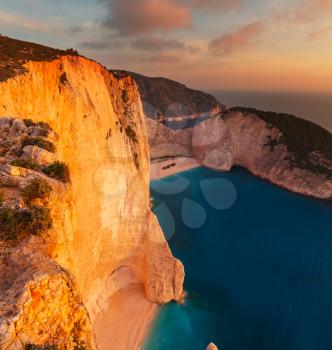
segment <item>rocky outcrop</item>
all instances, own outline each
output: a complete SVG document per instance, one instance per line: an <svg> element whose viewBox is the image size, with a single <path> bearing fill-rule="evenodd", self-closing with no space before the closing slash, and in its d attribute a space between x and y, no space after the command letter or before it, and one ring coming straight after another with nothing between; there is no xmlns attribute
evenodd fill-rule
<svg viewBox="0 0 332 350"><path fill-rule="evenodd" d="M69 273L47 256L42 239L32 236L28 241L23 242L14 248L2 247L1 251L4 256L1 264L0 305L0 349L21 349L30 344L36 346L50 345L60 349L76 349L80 346L89 349L94 348L93 334L89 317L74 282Z"/></svg>
<svg viewBox="0 0 332 350"><path fill-rule="evenodd" d="M332 199L332 151L332 135L327 131L310 122L291 116L268 113L247 109L233 109L222 115L203 122L194 128L192 141L193 153L197 159L202 165L216 170L227 171L234 166L240 166L246 168L255 175L294 192L314 197L326 199Z"/></svg>
<svg viewBox="0 0 332 350"><path fill-rule="evenodd" d="M186 157L191 156L192 150L191 144L192 134L192 129L190 128L176 131L171 129L167 127L163 124L149 118L146 118L146 125L148 136L150 151L150 158L151 160L170 157Z"/></svg>
<svg viewBox="0 0 332 350"><path fill-rule="evenodd" d="M42 237L40 245L31 247L31 236L20 242L20 248L5 247L14 258L3 259L3 269L8 270L6 282L1 281L1 304L14 311L0 314L2 337L7 340L0 349L21 349L24 343L57 344L54 339L59 336L59 345L74 348L71 344L72 330L76 329L76 337L85 341L87 348L93 347L90 328L93 332L95 319L104 310L110 295L134 284L142 284L149 300L160 303L181 299L184 273L182 264L173 257L156 219L150 210L149 183L149 152L140 97L135 83L129 75L115 76L97 63L75 55L54 53L49 60L20 62L24 69L5 79L0 85L0 115L12 116L19 120L28 119L35 123L46 122L53 130L56 146L54 154L57 160L65 162L70 170L70 184L55 184L49 204L53 225ZM20 271L20 258L15 259L16 249L25 254L25 261L36 258L36 263L22 276L9 271ZM49 161L45 154L29 148L24 150L22 157L31 157L41 163ZM16 186L23 172L20 168L18 173L5 174L3 186ZM55 304L62 305L66 305L58 316ZM47 333L45 323L54 324ZM51 299L42 295L55 295ZM50 54L48 47L45 53Z"/></svg>

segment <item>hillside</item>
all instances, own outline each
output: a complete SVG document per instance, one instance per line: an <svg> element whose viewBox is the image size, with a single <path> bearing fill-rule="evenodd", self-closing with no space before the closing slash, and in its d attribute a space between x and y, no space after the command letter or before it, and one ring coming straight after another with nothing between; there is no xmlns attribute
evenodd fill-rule
<svg viewBox="0 0 332 350"><path fill-rule="evenodd" d="M72 49L64 50L54 49L46 46L10 38L0 35L0 82L6 80L15 76L15 75L25 73L26 71L24 64L29 61L49 62L65 55L72 56L78 56L78 52Z"/></svg>

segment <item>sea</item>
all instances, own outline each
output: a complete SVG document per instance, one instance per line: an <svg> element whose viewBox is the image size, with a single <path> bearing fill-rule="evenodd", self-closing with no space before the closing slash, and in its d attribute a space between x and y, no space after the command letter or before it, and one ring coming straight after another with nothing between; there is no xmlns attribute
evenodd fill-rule
<svg viewBox="0 0 332 350"><path fill-rule="evenodd" d="M202 168L196 168L164 179L151 181L151 191L153 198L153 209L157 216L173 254L183 262L186 270L185 284L186 296L184 305L172 303L163 306L154 323L143 347L144 350L205 350L209 343L213 342L222 350L332 350L332 202L314 199L295 194L253 176L244 169L236 168L225 174Z"/></svg>
<svg viewBox="0 0 332 350"><path fill-rule="evenodd" d="M332 132L332 91L323 93L315 92L299 92L289 91L285 92L271 91L208 91L212 94L223 104L229 107L241 106L250 107L267 111L292 114L314 122Z"/></svg>

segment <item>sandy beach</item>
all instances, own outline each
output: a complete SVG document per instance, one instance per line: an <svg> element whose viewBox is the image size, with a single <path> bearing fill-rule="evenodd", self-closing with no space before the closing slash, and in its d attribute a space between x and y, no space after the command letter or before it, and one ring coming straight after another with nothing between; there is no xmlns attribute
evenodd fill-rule
<svg viewBox="0 0 332 350"><path fill-rule="evenodd" d="M142 287L138 286L134 286L129 289L124 290L117 293L109 300L108 308L97 318L95 327L96 331L96 338L99 350L137 350L141 349L142 344L150 325L157 313L158 309L157 305L148 301L146 298Z"/></svg>
<svg viewBox="0 0 332 350"><path fill-rule="evenodd" d="M200 166L196 159L191 157L173 157L175 158L159 159L151 161L150 168L150 179L153 180L158 179L178 173L184 171L195 168Z"/></svg>
<svg viewBox="0 0 332 350"><path fill-rule="evenodd" d="M134 286L128 289L120 291L111 297L107 308L103 313L97 317L95 325L96 333L96 339L100 350L140 350L146 335L152 322L157 314L159 307L158 305L150 302L146 299L144 291L141 286ZM157 179L200 166L194 158L188 157L177 157L152 161L150 173L151 179Z"/></svg>

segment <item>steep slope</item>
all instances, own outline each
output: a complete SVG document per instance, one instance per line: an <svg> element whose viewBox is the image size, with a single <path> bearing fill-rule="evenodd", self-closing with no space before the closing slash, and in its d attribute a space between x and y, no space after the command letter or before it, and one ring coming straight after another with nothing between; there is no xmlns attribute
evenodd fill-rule
<svg viewBox="0 0 332 350"><path fill-rule="evenodd" d="M191 89L182 84L172 80L160 77L148 77L133 72L113 71L117 75L128 74L133 77L138 86L142 101L144 113L146 117L162 122L168 127L177 130L182 130L191 127L199 121L204 120L216 114L225 109L212 95L196 90Z"/></svg>
<svg viewBox="0 0 332 350"><path fill-rule="evenodd" d="M201 164L212 169L227 171L234 166L242 166L254 174L291 191L323 199L332 199L332 135L322 128L310 122L293 116L242 108L233 108L218 116L199 124L193 129L192 146L194 155Z"/></svg>
<svg viewBox="0 0 332 350"><path fill-rule="evenodd" d="M173 257L156 219L150 210L149 185L149 153L140 98L136 85L130 76L117 77L96 63L76 55L69 55L48 49L49 59L23 62L23 69L8 77L0 84L0 116L10 116L20 119L28 118L35 122L47 122L59 136L56 145L55 157L69 166L71 183L58 188L50 205L54 225L37 246L28 237L20 243L20 250L26 255L26 259L42 255L41 260L48 260L47 264L37 263L25 275L25 280L21 280L21 275L7 273L8 280L1 282L1 303L6 305L12 312L0 314L1 349L20 349L25 344L36 342L36 338L31 334L40 334L36 344L52 344L55 339L68 338L74 324L84 324L83 331L90 327L87 321L90 317L93 332L95 318L105 310L108 299L116 292L134 285L143 285L148 300L159 303L182 299L183 265ZM18 302L19 295L28 295L29 304L37 305L40 314L44 311L44 321L53 325L52 307L43 295L56 292L60 283L63 296L75 291L67 309L63 310L63 318L75 313L76 305L81 305L87 312L80 319L63 328L63 334L57 336L58 328L39 328L39 324L26 322L27 302ZM20 261L8 258L1 262L5 271L20 270ZM5 245L0 252L11 257L17 248ZM61 284L70 274L75 283ZM41 289L40 293L31 292L31 285ZM0 64L6 66L8 58ZM87 337L82 330L82 340ZM15 56L10 56L11 61L15 61ZM6 297L15 294L15 299ZM54 277L59 283L52 283ZM87 342L87 348L94 347ZM11 40L6 38L7 46ZM67 271L65 275L59 271ZM20 329L15 328L20 323Z"/></svg>

